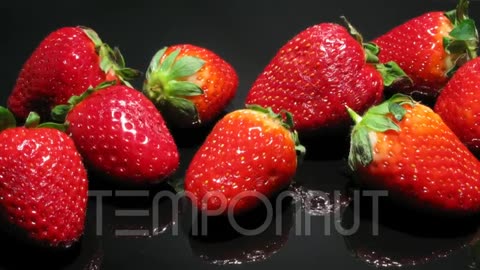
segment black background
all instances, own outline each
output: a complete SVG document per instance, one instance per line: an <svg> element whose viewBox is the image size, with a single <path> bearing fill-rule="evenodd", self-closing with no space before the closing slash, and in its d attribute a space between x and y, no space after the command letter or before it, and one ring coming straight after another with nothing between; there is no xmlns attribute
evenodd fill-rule
<svg viewBox="0 0 480 270"><path fill-rule="evenodd" d="M23 63L41 40L50 32L62 26L83 25L94 28L103 40L113 46L119 46L129 66L144 71L154 53L163 46L181 43L192 43L215 51L233 65L239 74L240 84L237 96L227 110L241 108L251 84L280 47L297 33L309 26L323 22L340 22L339 16L344 15L361 31L366 39L371 39L410 18L431 10L448 10L454 8L456 1L449 0L395 1L358 1L354 0L318 1L294 0L288 1L182 1L146 3L129 3L128 7L73 4L58 10L51 7L33 8L1 9L0 20L2 27L0 43L0 104L4 105ZM113 209L139 209L152 207L149 199L108 199L104 206L104 236L95 237L95 200L90 200L86 235L80 245L66 253L47 253L18 246L11 248L12 242L0 240L1 249L10 251L0 253L0 269L31 268L32 264L49 269L169 269L179 268L213 269L219 267L198 255L213 254L240 261L243 253L277 250L266 260L229 266L225 268L250 269L291 269L297 267L308 269L371 269L371 265L353 256L366 250L403 264L409 269L470 269L473 265L472 251L466 243L473 241L477 223L471 220L454 222L424 217L388 207L378 237L356 235L345 238L332 229L332 235L323 234L325 217L312 217L312 236L296 236L293 229L283 237L275 237L267 233L255 238L218 236L205 239L193 239L189 235L189 224L185 221L179 236L173 236L170 230L157 236L136 238L114 237L111 228L122 227L151 229L151 218L120 218L113 215ZM314 150L324 152L321 159L308 159L301 165L295 180L306 189L317 189L329 192L337 189L344 190L348 182L344 169L343 157L338 154L345 145ZM182 160L177 176L181 177L198 144L188 146L180 145ZM470 16L480 22L480 1L471 1ZM166 225L170 219L168 203L162 201L161 214ZM93 189L108 189L109 185L97 184L94 175L91 179ZM342 223L348 223L350 208L344 212ZM368 231L369 215L362 222L363 228ZM221 235L225 228L220 221L216 232ZM133 84L140 88L142 80L138 80ZM188 135L202 138L203 133Z"/></svg>

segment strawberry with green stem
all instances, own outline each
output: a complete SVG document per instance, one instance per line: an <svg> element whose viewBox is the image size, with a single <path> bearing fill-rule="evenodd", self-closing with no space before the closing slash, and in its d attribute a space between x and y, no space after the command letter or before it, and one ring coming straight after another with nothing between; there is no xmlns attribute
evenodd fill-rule
<svg viewBox="0 0 480 270"><path fill-rule="evenodd" d="M13 90L8 99L8 107L18 119L25 120L30 111L35 111L44 119L48 119L50 111L55 105L64 104L73 95L79 95L92 85L97 85L101 82L115 80L121 83L129 85L127 81L132 79L139 75L138 71L125 67L125 61L117 47L113 49L101 40L94 30L84 27L65 27L57 30L48 35L38 46L22 67Z"/></svg>
<svg viewBox="0 0 480 270"><path fill-rule="evenodd" d="M68 247L79 241L83 233L86 214L88 185L86 172L80 155L77 150L73 141L64 133L54 129L39 125L39 115L30 112L24 127L16 127L14 116L6 109L0 106L0 146L2 150L0 154L0 215L3 228L16 237L37 245L58 248Z"/></svg>
<svg viewBox="0 0 480 270"><path fill-rule="evenodd" d="M439 214L456 215L465 215L477 213L480 209L480 163L468 150L435 112L426 106L415 102L409 97L397 93L388 100L377 106L371 108L361 117L348 107L349 112L356 124L353 128L351 136L351 147L349 157L349 164L361 186L377 189L388 190L390 198L400 204L424 211L428 211Z"/></svg>
<svg viewBox="0 0 480 270"><path fill-rule="evenodd" d="M213 121L218 117L233 98L238 87L238 76L232 66L218 55L208 49L188 44L181 44L163 48L155 54L146 73L146 78L143 89L145 94L155 103L170 124L181 127L193 127L205 124Z"/></svg>
<svg viewBox="0 0 480 270"><path fill-rule="evenodd" d="M346 128L349 122L349 117L343 106L347 105L358 111L363 111L382 100L384 85L388 85L406 78L402 70L393 62L382 64L378 62L378 47L372 44L363 42L363 38L356 29L347 22L347 28L331 23L322 23L308 28L295 36L282 47L258 77L251 88L246 99L246 104L255 104L266 107L271 107L276 113L285 110L291 112L295 119L295 128L301 134L316 133L320 131L328 131L338 128Z"/></svg>
<svg viewBox="0 0 480 270"><path fill-rule="evenodd" d="M297 165L297 154L303 155L305 148L299 143L297 134L293 129L293 120L290 113L285 113L285 121L280 114L276 114L269 108L264 108L257 106L251 106L246 109L237 110L226 115L215 126L193 158L187 170L185 180L185 191L192 194L198 208L204 211L217 210L224 206L224 213L231 211L235 214L243 213L257 207L261 201L256 197L247 194L259 194L267 197L271 197L289 186L296 171ZM221 199L225 199L224 204Z"/></svg>
<svg viewBox="0 0 480 270"><path fill-rule="evenodd" d="M446 12L434 11L423 14L404 23L394 28L372 42L380 47L379 58L381 62L394 61L403 69L412 80L413 84L393 85L392 90L408 93L416 93L430 97L436 97L451 76L461 65L477 56L478 42L478 35L474 20L468 17L469 0L460 0L455 10Z"/></svg>
<svg viewBox="0 0 480 270"><path fill-rule="evenodd" d="M177 147L161 115L152 102L140 92L132 88L122 85L113 85L110 81L94 88L90 88L81 95L70 97L69 104L56 106L52 112L52 116L57 122L64 123L66 131L72 138L89 167L122 184L139 185L148 185L163 181L177 169L179 161L179 155Z"/></svg>

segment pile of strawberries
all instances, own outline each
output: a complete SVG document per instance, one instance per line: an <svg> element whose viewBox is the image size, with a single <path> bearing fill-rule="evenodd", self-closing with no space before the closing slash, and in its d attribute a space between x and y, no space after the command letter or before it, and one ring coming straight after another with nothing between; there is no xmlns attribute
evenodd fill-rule
<svg viewBox="0 0 480 270"><path fill-rule="evenodd" d="M187 127L191 130L209 124L215 125L191 162L185 176L184 187L200 210L239 214L252 210L260 204L262 197L270 198L290 185L305 149L299 142L299 137L308 136L321 140L321 134L356 123L351 130L351 144L348 162L358 184L364 188L387 189L393 202L420 210L445 215L471 215L480 212L480 164L475 155L480 153L480 61L476 56L478 36L474 21L467 16L468 0L461 0L454 11L430 12L410 20L371 42L365 42L359 32L344 18L345 26L333 23L322 23L307 28L285 44L257 78L246 97L245 108L220 116L237 91L238 77L233 67L211 50L188 44L181 44L163 48L154 55L146 72L142 91L138 91L128 82L142 74L127 66L119 50L105 44L91 28L67 27L56 30L44 39L23 66L8 102L8 109L0 107L0 213L5 229L30 242L48 247L67 247L79 241L84 230L88 188L87 169L101 174L113 182L146 187L164 181L179 167L179 153L170 127ZM410 95L435 102L434 109L414 100Z"/></svg>

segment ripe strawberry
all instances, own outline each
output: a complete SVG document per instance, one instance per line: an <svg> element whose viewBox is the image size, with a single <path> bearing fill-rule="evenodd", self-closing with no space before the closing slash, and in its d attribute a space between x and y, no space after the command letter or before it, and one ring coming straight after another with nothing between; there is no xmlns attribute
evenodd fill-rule
<svg viewBox="0 0 480 270"><path fill-rule="evenodd" d="M137 71L125 67L124 59L117 48L112 50L107 44L103 43L95 32L91 29L80 27L65 27L57 30L48 35L39 45L25 63L20 73L15 86L8 100L8 106L18 119L24 120L30 111L34 111L40 114L43 118L47 119L53 106L66 103L72 95L79 95L92 85L97 85L103 81L118 80L125 83L137 75Z"/></svg>
<svg viewBox="0 0 480 270"><path fill-rule="evenodd" d="M123 183L138 184L145 184L157 182L163 180L174 172L178 166L179 156L175 143L160 114L153 104L141 93L127 86L103 84L95 89L90 88L81 96L75 96L71 98L68 105L62 105L54 108L53 115L55 119L60 120L64 119L67 127L66 131L73 139L85 161L91 168Z"/></svg>
<svg viewBox="0 0 480 270"><path fill-rule="evenodd" d="M287 113L287 121L283 122L281 116L273 113L270 109L253 106L251 108L239 110L229 113L216 124L204 143L193 158L186 173L185 182L185 189L196 201L198 208L205 211L216 210L225 207L221 212L226 213L231 208L234 214L245 212L256 207L260 203L260 199L254 195L270 197L289 185L296 170L297 164L296 150L304 152L303 146L299 145L296 132L291 131L292 121L291 115Z"/></svg>
<svg viewBox="0 0 480 270"><path fill-rule="evenodd" d="M362 38L354 28L349 24L351 34L342 26L330 23L323 23L308 28L297 35L281 48L254 83L246 99L246 104L256 104L266 107L271 107L275 111L287 110L292 113L295 119L295 128L301 133L307 133L321 129L346 126L349 121L348 115L343 106L347 105L359 111L365 110L372 105L378 103L382 98L384 84L390 84L402 74L392 62L387 65L378 65L376 55L378 49L370 44L365 44L365 51L362 47Z"/></svg>
<svg viewBox="0 0 480 270"><path fill-rule="evenodd" d="M369 187L388 190L390 196L394 201L403 203L412 207L437 213L443 213L456 215L471 214L480 210L480 164L436 113L426 106L413 102L409 97L397 94L387 101L368 110L363 118L348 109L356 123L351 136L351 147L349 159L349 165L356 173L360 184Z"/></svg>
<svg viewBox="0 0 480 270"><path fill-rule="evenodd" d="M238 77L232 66L215 53L207 49L188 44L181 44L164 48L157 52L153 58L146 74L146 80L144 86L144 92L158 107L169 123L183 127L189 127L210 122L218 117L235 95L238 85Z"/></svg>
<svg viewBox="0 0 480 270"><path fill-rule="evenodd" d="M456 72L439 95L434 108L435 112L439 114L445 122L466 146L475 154L480 154L480 129L477 123L480 123L480 106L477 104L480 97L480 58L475 58L464 65Z"/></svg>
<svg viewBox="0 0 480 270"><path fill-rule="evenodd" d="M402 92L411 93L415 92L425 96L435 97L446 83L450 75L461 65L466 61L475 57L478 43L478 36L474 21L467 16L468 0L460 0L456 10L445 12L434 11L426 13L410 20L401 25L396 27L373 41L380 49L379 58L381 62L390 61L395 61L407 74L412 79L413 83L399 87Z"/></svg>
<svg viewBox="0 0 480 270"><path fill-rule="evenodd" d="M73 142L67 135L55 129L39 127L31 127L27 118L27 127L15 127L14 116L2 107L0 111L2 118L1 128L8 128L0 132L0 180L0 214L2 222L6 229L29 242L48 247L68 247L78 241L84 231L84 223L86 215L86 209L88 185L86 171Z"/></svg>

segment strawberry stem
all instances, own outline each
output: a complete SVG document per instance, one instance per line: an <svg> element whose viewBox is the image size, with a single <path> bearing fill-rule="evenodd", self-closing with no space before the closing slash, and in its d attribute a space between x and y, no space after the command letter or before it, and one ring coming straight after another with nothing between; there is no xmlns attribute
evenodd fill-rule
<svg viewBox="0 0 480 270"><path fill-rule="evenodd" d="M356 124L360 123L362 119L362 117L353 110L347 106L345 106L350 116Z"/></svg>

